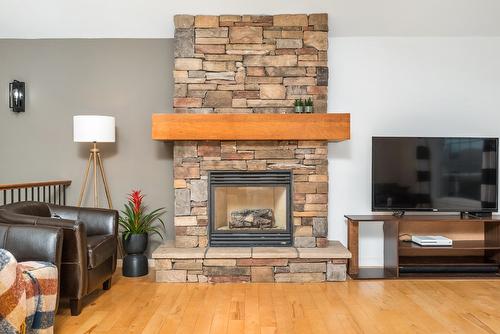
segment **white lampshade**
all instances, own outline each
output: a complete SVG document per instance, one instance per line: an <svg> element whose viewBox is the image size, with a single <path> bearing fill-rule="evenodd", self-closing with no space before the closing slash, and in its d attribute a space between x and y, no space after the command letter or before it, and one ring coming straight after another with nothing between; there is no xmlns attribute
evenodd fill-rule
<svg viewBox="0 0 500 334"><path fill-rule="evenodd" d="M111 116L83 115L73 116L73 137L74 142L115 142L115 118Z"/></svg>

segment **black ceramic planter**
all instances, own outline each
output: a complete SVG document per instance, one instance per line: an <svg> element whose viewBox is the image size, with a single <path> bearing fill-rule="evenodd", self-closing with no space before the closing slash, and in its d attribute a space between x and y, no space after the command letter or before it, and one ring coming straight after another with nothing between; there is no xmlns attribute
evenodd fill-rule
<svg viewBox="0 0 500 334"><path fill-rule="evenodd" d="M131 234L128 239L123 238L123 245L126 255L123 260L122 275L128 277L136 277L143 276L148 274L148 262L147 258L144 254L147 248L148 242L148 233L142 234Z"/></svg>

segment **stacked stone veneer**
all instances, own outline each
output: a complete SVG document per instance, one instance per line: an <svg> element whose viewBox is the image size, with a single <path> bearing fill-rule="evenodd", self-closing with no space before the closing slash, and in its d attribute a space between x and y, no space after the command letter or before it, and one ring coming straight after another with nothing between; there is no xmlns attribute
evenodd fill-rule
<svg viewBox="0 0 500 334"><path fill-rule="evenodd" d="M243 16L236 15L204 16L176 15L175 20L175 77L174 110L177 113L292 113L294 99L311 97L314 102L314 112L326 112L328 72L327 63L328 33L328 14L305 15ZM208 142L176 142L174 146L175 212L176 247L206 247L208 242L207 172L211 170L237 170L241 171L292 170L294 175L293 200L294 246L299 247L325 247L327 243L328 165L326 142L306 141L212 141Z"/></svg>
<svg viewBox="0 0 500 334"><path fill-rule="evenodd" d="M328 36L328 14L312 14L308 15L240 16L199 16L179 15L175 16L175 86L174 107L176 112L221 113L272 113L293 112L293 103L296 98L313 98L316 112L326 112L328 75L327 60Z"/></svg>
<svg viewBox="0 0 500 334"><path fill-rule="evenodd" d="M202 283L255 282L298 283L309 282L346 281L346 259L317 260L305 259L276 259L227 258L223 259L166 259L156 260L156 282L198 282Z"/></svg>
<svg viewBox="0 0 500 334"><path fill-rule="evenodd" d="M328 248L294 248L290 247L284 248L199 248L185 249L162 246L153 253L155 260L156 282L212 282L216 283L229 282L307 282L344 281L346 277L346 264L351 255L338 241L329 243Z"/></svg>

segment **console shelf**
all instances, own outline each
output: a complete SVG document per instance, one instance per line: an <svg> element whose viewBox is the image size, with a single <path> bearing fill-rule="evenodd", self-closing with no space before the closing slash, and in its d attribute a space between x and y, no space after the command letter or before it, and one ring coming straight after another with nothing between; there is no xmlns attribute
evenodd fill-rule
<svg viewBox="0 0 500 334"><path fill-rule="evenodd" d="M408 250L406 249L417 250L421 249L426 250L430 250L438 252L452 250L500 250L500 245L498 242L481 240L455 240L451 246L422 246L412 242L406 242L400 241L398 246L400 250Z"/></svg>
<svg viewBox="0 0 500 334"><path fill-rule="evenodd" d="M354 279L427 278L451 277L464 278L500 278L500 216L477 219L467 218L463 219L456 215L409 215L401 217L397 217L390 215L367 215L357 216L347 215L348 229L348 247L352 254L352 258L349 262L348 273ZM379 223L382 222L384 233L384 267L378 268L360 268L358 262L358 252L359 242L358 235L359 223ZM399 241L400 234L421 235L443 235L453 240L453 246L421 246L411 242Z"/></svg>
<svg viewBox="0 0 500 334"><path fill-rule="evenodd" d="M496 262L489 260L483 256L465 256L455 257L445 256L425 257L401 256L399 264L407 266L424 265L438 265L449 266L462 265L479 266L485 264L493 264Z"/></svg>

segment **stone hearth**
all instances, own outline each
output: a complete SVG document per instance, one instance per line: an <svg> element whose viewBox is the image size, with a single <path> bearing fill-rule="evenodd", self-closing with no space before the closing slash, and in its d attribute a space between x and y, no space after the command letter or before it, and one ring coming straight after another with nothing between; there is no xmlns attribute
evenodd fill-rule
<svg viewBox="0 0 500 334"><path fill-rule="evenodd" d="M153 256L155 262L157 282L211 282L215 283L230 282L309 282L342 281L346 280L346 267L347 261L351 256L350 252L338 241L330 241L325 248L266 247L236 247L178 248L172 243L163 245L154 251Z"/></svg>

